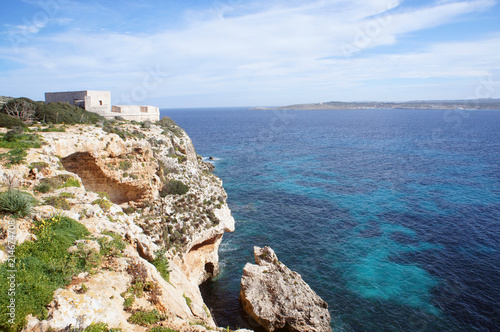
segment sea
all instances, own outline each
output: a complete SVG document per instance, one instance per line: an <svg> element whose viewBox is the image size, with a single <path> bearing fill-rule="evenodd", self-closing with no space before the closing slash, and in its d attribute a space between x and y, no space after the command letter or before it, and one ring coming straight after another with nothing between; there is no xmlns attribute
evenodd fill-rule
<svg viewBox="0 0 500 332"><path fill-rule="evenodd" d="M253 246L271 246L284 264L301 275L311 288L329 304L333 331L500 331L500 111L374 109L358 110L253 110L245 108L199 108L195 109L163 109L160 114L169 116L189 134L199 155L214 163L216 175L222 179L236 224L236 232L225 234L220 249L221 273L213 280L202 285L202 294L219 326L259 330L255 323L245 317L238 299L243 266L254 261Z"/></svg>

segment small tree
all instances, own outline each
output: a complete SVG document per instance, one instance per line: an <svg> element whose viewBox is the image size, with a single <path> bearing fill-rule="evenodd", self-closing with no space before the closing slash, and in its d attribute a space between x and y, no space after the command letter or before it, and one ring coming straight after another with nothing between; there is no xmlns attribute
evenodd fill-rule
<svg viewBox="0 0 500 332"><path fill-rule="evenodd" d="M28 100L23 98L19 98L8 101L4 108L4 113L5 113L15 118L19 119L25 123L32 123L35 118L36 105Z"/></svg>

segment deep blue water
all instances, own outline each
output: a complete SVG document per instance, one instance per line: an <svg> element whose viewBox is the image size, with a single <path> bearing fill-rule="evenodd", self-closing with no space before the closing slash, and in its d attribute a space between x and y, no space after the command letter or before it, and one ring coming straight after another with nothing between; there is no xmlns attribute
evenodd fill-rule
<svg viewBox="0 0 500 332"><path fill-rule="evenodd" d="M500 111L374 110L339 111L251 111L243 109L190 109L186 110L163 110L161 114L170 116L190 134L199 155L215 157L216 174L222 178L236 222L236 232L225 235L220 251L222 272L215 280L203 286L204 296L220 326L253 327L241 314L238 297L243 266L253 260L252 246L270 245L288 267L300 273L315 291L328 302L334 331L500 331Z"/></svg>

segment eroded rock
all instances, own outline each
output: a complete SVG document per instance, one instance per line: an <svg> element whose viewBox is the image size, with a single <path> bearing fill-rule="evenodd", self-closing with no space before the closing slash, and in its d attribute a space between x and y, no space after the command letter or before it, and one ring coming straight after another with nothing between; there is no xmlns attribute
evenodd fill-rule
<svg viewBox="0 0 500 332"><path fill-rule="evenodd" d="M328 311L328 304L318 296L302 278L298 273L292 271L279 261L273 250L269 247L254 247L256 265L248 263L244 268L241 284L240 298L245 312L268 331L285 328L290 331L319 332L332 331L330 324L331 317Z"/></svg>

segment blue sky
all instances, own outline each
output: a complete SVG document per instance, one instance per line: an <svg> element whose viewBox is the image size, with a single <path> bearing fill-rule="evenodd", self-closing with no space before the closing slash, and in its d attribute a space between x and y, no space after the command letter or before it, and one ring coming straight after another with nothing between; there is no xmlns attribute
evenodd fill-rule
<svg viewBox="0 0 500 332"><path fill-rule="evenodd" d="M21 96L43 101L45 91L92 90L111 90L114 104L151 104L163 107L203 107L280 105L337 100L342 101L394 101L432 99L500 98L500 5L498 0L308 0L219 0L215 1L105 0L2 0L0 7L0 95Z"/></svg>

